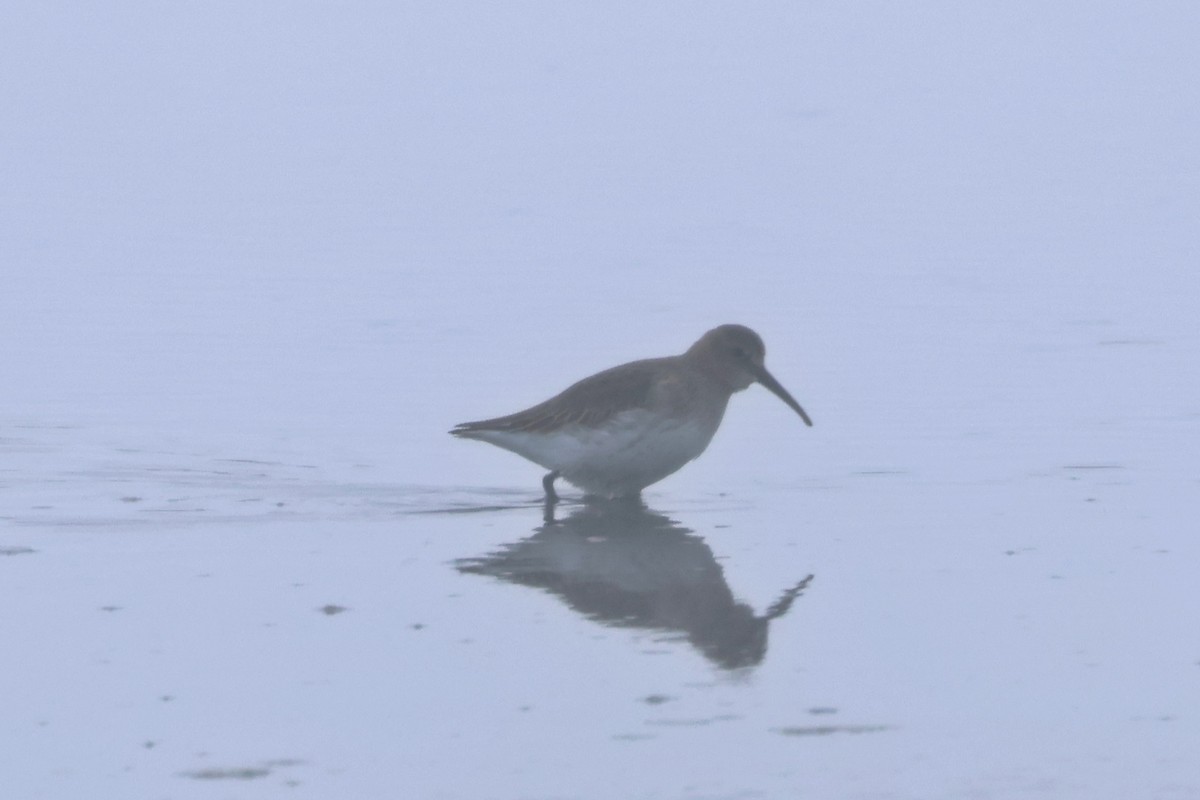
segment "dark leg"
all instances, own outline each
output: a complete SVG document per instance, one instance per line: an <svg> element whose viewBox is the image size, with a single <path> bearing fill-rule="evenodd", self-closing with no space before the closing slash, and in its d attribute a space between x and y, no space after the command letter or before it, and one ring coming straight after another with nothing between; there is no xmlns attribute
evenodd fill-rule
<svg viewBox="0 0 1200 800"><path fill-rule="evenodd" d="M559 476L559 471L552 471L545 476L542 481L546 496L547 502L556 502L559 498L553 487L553 483Z"/></svg>
<svg viewBox="0 0 1200 800"><path fill-rule="evenodd" d="M543 520L546 525L558 524L555 518L555 512L557 505L557 500L553 500L548 497L543 501Z"/></svg>

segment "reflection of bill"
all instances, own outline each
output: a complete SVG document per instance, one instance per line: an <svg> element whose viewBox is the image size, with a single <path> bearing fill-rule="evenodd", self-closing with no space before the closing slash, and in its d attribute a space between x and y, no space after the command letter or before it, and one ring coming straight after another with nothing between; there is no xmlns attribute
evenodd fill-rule
<svg viewBox="0 0 1200 800"><path fill-rule="evenodd" d="M703 539L661 514L648 511L639 501L615 501L585 505L562 521L548 521L530 537L508 545L493 554L456 562L459 571L493 576L509 582L545 589L563 600L571 608L604 625L678 633L718 667L729 669L758 665L766 655L769 623L785 614L814 577L809 575L785 592L761 615L734 598L719 564Z"/></svg>

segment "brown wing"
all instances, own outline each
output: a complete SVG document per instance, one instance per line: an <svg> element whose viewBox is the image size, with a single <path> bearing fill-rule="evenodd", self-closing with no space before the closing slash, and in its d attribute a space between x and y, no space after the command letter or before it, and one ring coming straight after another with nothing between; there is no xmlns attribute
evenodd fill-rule
<svg viewBox="0 0 1200 800"><path fill-rule="evenodd" d="M662 369L670 359L649 359L629 363L600 372L576 383L558 395L540 404L508 416L459 424L449 433L469 437L473 432L492 431L544 433L556 430L568 424L599 425L621 411L647 404L656 379L662 375Z"/></svg>

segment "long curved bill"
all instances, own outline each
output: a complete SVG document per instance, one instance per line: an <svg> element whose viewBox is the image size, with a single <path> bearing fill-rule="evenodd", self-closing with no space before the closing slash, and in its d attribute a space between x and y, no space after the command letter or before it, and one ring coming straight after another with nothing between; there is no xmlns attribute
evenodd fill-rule
<svg viewBox="0 0 1200 800"><path fill-rule="evenodd" d="M751 362L748 366L757 381L777 396L798 413L806 425L811 427L813 423L807 414L799 404L769 372L765 367Z"/></svg>

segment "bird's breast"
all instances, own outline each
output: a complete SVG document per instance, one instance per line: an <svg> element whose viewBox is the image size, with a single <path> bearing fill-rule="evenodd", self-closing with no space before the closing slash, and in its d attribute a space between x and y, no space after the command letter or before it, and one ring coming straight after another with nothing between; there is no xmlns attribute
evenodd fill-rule
<svg viewBox="0 0 1200 800"><path fill-rule="evenodd" d="M701 454L712 439L720 422L707 417L681 417L640 409L625 411L613 416L606 424L592 428L565 429L559 442L556 463L551 465L569 481L587 490L602 494L624 494L638 491L672 473Z"/></svg>

